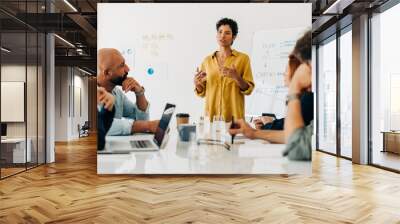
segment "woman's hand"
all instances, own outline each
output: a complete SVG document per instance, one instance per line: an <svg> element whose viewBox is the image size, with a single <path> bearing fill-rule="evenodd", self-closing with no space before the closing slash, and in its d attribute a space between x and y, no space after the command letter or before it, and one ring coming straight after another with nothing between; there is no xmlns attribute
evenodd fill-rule
<svg viewBox="0 0 400 224"><path fill-rule="evenodd" d="M233 64L230 68L226 67L222 67L221 70L221 71L223 75L223 76L231 78L237 81L241 78L236 69Z"/></svg>
<svg viewBox="0 0 400 224"><path fill-rule="evenodd" d="M289 94L299 93L306 90L311 90L311 82L312 77L311 75L312 73L311 68L308 64L304 63L302 63L296 70L294 73L292 80L290 81L289 90Z"/></svg>
<svg viewBox="0 0 400 224"><path fill-rule="evenodd" d="M253 122L253 124L254 124L256 129L261 130L263 125L265 124L259 119L255 119Z"/></svg>
<svg viewBox="0 0 400 224"><path fill-rule="evenodd" d="M229 129L229 133L232 135L235 135L241 133L246 137L250 139L254 139L255 138L255 134L256 130L254 129L242 119L238 120L237 120L234 125L234 128Z"/></svg>
<svg viewBox="0 0 400 224"><path fill-rule="evenodd" d="M206 73L203 71L199 71L197 68L197 72L195 76L194 77L194 81L195 87L198 92L200 92L205 88L206 82Z"/></svg>
<svg viewBox="0 0 400 224"><path fill-rule="evenodd" d="M228 77L233 79L237 84L239 86L240 90L244 91L248 89L249 88L249 84L245 81L244 80L239 74L233 64L231 67L232 68L224 67L220 68L220 71L224 77Z"/></svg>

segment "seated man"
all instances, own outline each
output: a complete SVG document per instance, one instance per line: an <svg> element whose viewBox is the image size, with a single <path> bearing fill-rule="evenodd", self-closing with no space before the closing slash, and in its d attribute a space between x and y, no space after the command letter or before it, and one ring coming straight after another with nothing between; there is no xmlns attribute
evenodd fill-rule
<svg viewBox="0 0 400 224"><path fill-rule="evenodd" d="M125 63L124 59L118 50L109 48L103 48L98 51L98 74L97 78L98 86L103 87L108 92L112 94L115 98L115 104L114 102L115 112L114 119L110 129L108 130L107 135L128 135L139 132L155 132L159 122L158 120L148 121L149 117L149 104L144 94L145 90L134 78L128 77L129 68ZM125 94L125 93L130 91L134 92L136 96L136 102L134 103L129 100ZM115 86L122 86L122 90L117 87Z"/></svg>

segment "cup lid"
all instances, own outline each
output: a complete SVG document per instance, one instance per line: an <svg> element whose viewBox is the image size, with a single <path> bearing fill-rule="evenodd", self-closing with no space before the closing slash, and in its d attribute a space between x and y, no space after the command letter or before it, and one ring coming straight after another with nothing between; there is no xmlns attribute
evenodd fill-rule
<svg viewBox="0 0 400 224"><path fill-rule="evenodd" d="M177 112L176 117L181 118L185 118L190 117L190 115L186 113L178 113Z"/></svg>

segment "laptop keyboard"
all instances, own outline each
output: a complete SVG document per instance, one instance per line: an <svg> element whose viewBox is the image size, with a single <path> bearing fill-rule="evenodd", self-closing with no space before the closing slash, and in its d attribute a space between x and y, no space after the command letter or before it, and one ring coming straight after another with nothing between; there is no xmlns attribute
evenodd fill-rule
<svg viewBox="0 0 400 224"><path fill-rule="evenodd" d="M131 146L134 148L148 148L153 146L149 140L136 140L134 141L130 141Z"/></svg>

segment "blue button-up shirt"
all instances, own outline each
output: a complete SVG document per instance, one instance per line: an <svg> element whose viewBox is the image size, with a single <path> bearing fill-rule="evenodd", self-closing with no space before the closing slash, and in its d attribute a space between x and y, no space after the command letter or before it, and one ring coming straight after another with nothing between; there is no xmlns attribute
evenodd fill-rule
<svg viewBox="0 0 400 224"><path fill-rule="evenodd" d="M115 87L112 91L112 95L115 97L115 101L114 105L115 109L115 114L113 122L107 134L108 135L130 135L131 133L132 127L135 120L149 120L149 108L150 106L149 103L145 111L140 110L136 104L129 100L125 94L119 87Z"/></svg>
<svg viewBox="0 0 400 224"><path fill-rule="evenodd" d="M291 160L302 160L311 161L312 159L312 148L311 144L313 132L313 121L311 121L309 125L301 128L296 129L291 135L287 141L285 150L283 153L284 156L289 156L287 157Z"/></svg>

